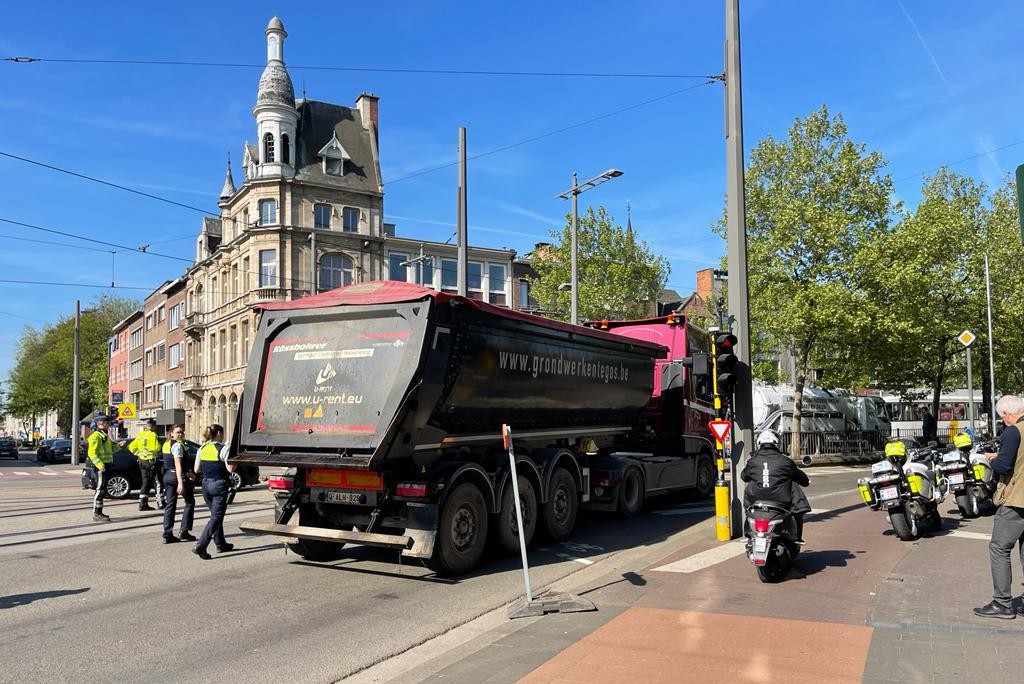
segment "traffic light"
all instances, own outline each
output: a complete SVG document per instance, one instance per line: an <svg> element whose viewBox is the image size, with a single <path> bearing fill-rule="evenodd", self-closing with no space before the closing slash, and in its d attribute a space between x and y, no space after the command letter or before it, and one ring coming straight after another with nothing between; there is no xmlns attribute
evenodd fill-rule
<svg viewBox="0 0 1024 684"><path fill-rule="evenodd" d="M735 351L737 340L736 336L730 333L721 333L715 338L717 390L720 395L728 396L732 395L737 379L736 369L738 360Z"/></svg>

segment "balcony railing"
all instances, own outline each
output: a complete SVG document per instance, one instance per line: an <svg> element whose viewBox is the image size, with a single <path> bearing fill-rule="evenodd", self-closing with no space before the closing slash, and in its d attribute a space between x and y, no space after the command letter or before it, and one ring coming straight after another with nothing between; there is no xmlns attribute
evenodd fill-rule
<svg viewBox="0 0 1024 684"><path fill-rule="evenodd" d="M186 334L198 335L202 333L205 328L205 314L201 312L192 312L185 315L185 330Z"/></svg>
<svg viewBox="0 0 1024 684"><path fill-rule="evenodd" d="M206 379L205 375L199 374L191 374L186 376L185 376L182 382L184 391L189 392L194 392L203 390L206 383Z"/></svg>
<svg viewBox="0 0 1024 684"><path fill-rule="evenodd" d="M272 285L271 287L263 287L257 288L254 292L253 301L257 302L283 300L285 299L285 294L284 290Z"/></svg>

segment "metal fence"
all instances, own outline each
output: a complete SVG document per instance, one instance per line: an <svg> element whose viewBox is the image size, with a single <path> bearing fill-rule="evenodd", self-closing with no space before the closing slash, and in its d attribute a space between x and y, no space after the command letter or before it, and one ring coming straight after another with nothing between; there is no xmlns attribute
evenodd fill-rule
<svg viewBox="0 0 1024 684"><path fill-rule="evenodd" d="M812 456L819 455L835 456L868 455L882 451L886 442L892 438L889 434L877 431L846 431L844 432L813 432L800 434L800 454ZM794 433L785 432L780 434L781 442L780 448L785 453L790 453Z"/></svg>

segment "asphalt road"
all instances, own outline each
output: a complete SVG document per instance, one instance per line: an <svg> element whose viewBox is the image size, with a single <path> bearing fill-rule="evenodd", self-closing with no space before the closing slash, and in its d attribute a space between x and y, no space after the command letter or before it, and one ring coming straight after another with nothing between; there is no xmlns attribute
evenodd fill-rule
<svg viewBox="0 0 1024 684"><path fill-rule="evenodd" d="M240 521L271 518L272 496L262 487L241 492L227 515L226 531L236 550L204 563L189 552L189 544L162 545L159 513L139 513L135 500L107 504L113 523L91 522L91 492L82 490L74 468L68 465L41 467L29 460L0 463L0 622L0 682L102 681L164 681L333 682L514 600L523 591L519 559L491 556L477 573L454 580L439 578L417 563L401 562L394 551L353 547L339 562L312 565L289 553L273 538L239 533ZM682 529L701 524L713 535L710 502L689 502L680 498L660 501L637 519L625 521L609 515L583 514L571 541L530 550L533 586L538 589L581 569L603 563L625 547L654 546ZM841 467L813 475L812 496L850 490L857 475ZM199 504L195 533L206 523L205 507Z"/></svg>

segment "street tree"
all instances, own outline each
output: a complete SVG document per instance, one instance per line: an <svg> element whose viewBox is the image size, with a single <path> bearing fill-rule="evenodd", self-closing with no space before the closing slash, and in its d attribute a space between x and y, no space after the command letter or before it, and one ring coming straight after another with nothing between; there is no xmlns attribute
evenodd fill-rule
<svg viewBox="0 0 1024 684"><path fill-rule="evenodd" d="M58 411L58 424L64 432L69 432L73 393L74 315L65 317L39 330L27 327L18 341L15 364L8 381L8 410L13 415L24 418L32 418L52 410ZM104 294L81 313L79 335L80 367L80 409L83 414L106 405L109 367L108 342L113 326L140 306L136 301Z"/></svg>
<svg viewBox="0 0 1024 684"><path fill-rule="evenodd" d="M578 258L579 316L581 320L640 318L649 315L668 278L670 266L666 257L653 254L646 242L637 239L634 232L625 230L614 222L603 207L589 207L578 218ZM567 215L567 224L560 231L552 230L551 235L555 243L535 250L530 264L538 275L530 279L531 293L547 316L568 321L571 307L570 292L563 285L571 282L571 215Z"/></svg>
<svg viewBox="0 0 1024 684"><path fill-rule="evenodd" d="M892 180L883 171L886 163L882 155L850 139L845 121L824 107L793 123L785 139L765 138L752 150L746 176L747 247L751 329L758 331L753 337L753 358L788 349L795 363L792 455L799 456L803 390L811 369L820 369L832 384L852 384L863 372L849 363L851 347L868 322L863 302L868 296L860 289L857 252L888 231L892 207ZM724 218L717 228L724 235Z"/></svg>

